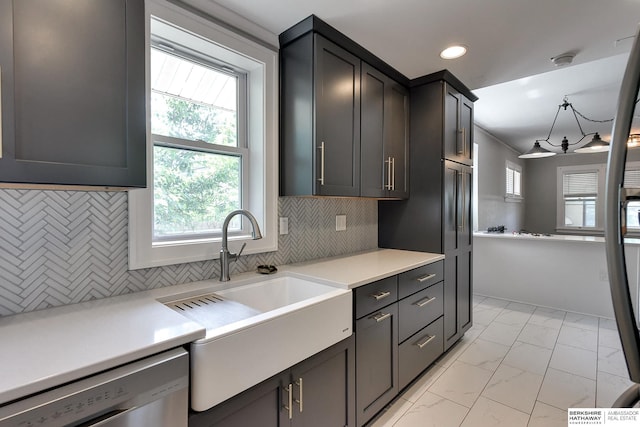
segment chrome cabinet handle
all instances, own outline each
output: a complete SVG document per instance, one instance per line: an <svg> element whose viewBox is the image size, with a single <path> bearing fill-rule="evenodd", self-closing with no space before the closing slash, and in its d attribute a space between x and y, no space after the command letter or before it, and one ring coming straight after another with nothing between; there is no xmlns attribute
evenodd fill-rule
<svg viewBox="0 0 640 427"><path fill-rule="evenodd" d="M434 336L427 335L427 336L415 343L415 345L421 349L423 348L433 340L437 336L433 335Z"/></svg>
<svg viewBox="0 0 640 427"><path fill-rule="evenodd" d="M392 177L391 179L392 173L392 166L391 157L389 157L383 162L386 164L387 168L384 186L384 189L389 190L391 190L391 183Z"/></svg>
<svg viewBox="0 0 640 427"><path fill-rule="evenodd" d="M464 224L463 197L464 197L463 178L462 172L456 171L457 198L458 220L458 230L461 231L464 229L463 222Z"/></svg>
<svg viewBox="0 0 640 427"><path fill-rule="evenodd" d="M390 296L391 294L391 292L387 291L382 291L375 294L371 294L371 297L378 301L385 298Z"/></svg>
<svg viewBox="0 0 640 427"><path fill-rule="evenodd" d="M395 158L391 158L392 169L391 176L391 190L395 190Z"/></svg>
<svg viewBox="0 0 640 427"><path fill-rule="evenodd" d="M427 297L413 304L417 306L419 307L422 307L432 302L438 298L434 297Z"/></svg>
<svg viewBox="0 0 640 427"><path fill-rule="evenodd" d="M417 281L421 283L429 280L437 276L435 275L437 274L429 274L424 276L423 276L416 279Z"/></svg>
<svg viewBox="0 0 640 427"><path fill-rule="evenodd" d="M321 158L320 161L320 178L317 180L320 182L320 186L325 184L325 143L326 142L322 141L320 147L319 146Z"/></svg>
<svg viewBox="0 0 640 427"><path fill-rule="evenodd" d="M299 412L302 413L303 411L303 380L304 379L300 378L294 383L299 387L299 399L294 399L294 400L299 406Z"/></svg>
<svg viewBox="0 0 640 427"><path fill-rule="evenodd" d="M457 154L464 154L464 148L466 137L466 128L462 127L458 132L460 136L458 140L457 147Z"/></svg>
<svg viewBox="0 0 640 427"><path fill-rule="evenodd" d="M374 319L377 323L381 322L391 317L391 313L384 313L380 312L370 318Z"/></svg>
<svg viewBox="0 0 640 427"><path fill-rule="evenodd" d="M284 410L285 408L288 412L288 417L290 420L293 419L293 407L292 388L292 384L288 384L288 386L284 389L287 391L288 397L287 399L288 405L284 405Z"/></svg>
<svg viewBox="0 0 640 427"><path fill-rule="evenodd" d="M462 223L461 229L464 233L465 230L466 216L467 209L466 204L466 179L465 175L461 172L461 178L462 192L461 196L462 200L462 207L461 205L462 211L461 210Z"/></svg>

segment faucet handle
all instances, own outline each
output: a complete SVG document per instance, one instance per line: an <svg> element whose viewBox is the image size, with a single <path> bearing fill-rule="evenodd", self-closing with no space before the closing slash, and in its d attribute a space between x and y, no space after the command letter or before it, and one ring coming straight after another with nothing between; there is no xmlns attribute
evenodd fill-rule
<svg viewBox="0 0 640 427"><path fill-rule="evenodd" d="M236 263L239 258L240 258L243 251L246 245L246 241L245 243L243 243L241 248L239 252L235 255L234 260Z"/></svg>

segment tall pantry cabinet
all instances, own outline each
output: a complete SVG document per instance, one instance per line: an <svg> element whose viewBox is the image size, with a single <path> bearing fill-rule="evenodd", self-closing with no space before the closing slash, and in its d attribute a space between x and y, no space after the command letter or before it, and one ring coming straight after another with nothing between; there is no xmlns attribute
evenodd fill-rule
<svg viewBox="0 0 640 427"><path fill-rule="evenodd" d="M478 98L447 70L411 81L410 97L410 195L408 200L397 202L379 201L379 247L444 253L444 350L452 346L472 324L472 204L473 102Z"/></svg>

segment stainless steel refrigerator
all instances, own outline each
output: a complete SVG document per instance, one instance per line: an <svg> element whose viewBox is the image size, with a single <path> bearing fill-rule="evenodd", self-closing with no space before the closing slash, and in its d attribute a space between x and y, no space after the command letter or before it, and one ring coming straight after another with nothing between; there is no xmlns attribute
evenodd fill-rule
<svg viewBox="0 0 640 427"><path fill-rule="evenodd" d="M609 280L615 316L630 378L635 383L614 402L613 407L638 407L640 403L640 338L628 282L624 249L624 236L626 232L626 211L628 202L640 200L640 188L624 188L624 177L627 149L627 143L639 97L640 73L640 32L637 32L626 68L618 100L617 112L615 117L607 166L607 172L605 202L605 241ZM635 114L640 114L639 108Z"/></svg>

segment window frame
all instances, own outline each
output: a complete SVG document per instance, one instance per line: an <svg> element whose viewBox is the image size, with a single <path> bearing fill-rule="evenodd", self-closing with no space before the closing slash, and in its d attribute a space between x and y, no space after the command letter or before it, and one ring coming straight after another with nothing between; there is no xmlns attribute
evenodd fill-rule
<svg viewBox="0 0 640 427"><path fill-rule="evenodd" d="M627 221L627 232L626 236L629 237L640 237L640 227L633 227L629 226ZM625 169L625 175L628 170L640 171L640 162L627 162ZM633 187L631 188L635 188L637 187ZM634 203L638 203L640 202L636 202Z"/></svg>
<svg viewBox="0 0 640 427"><path fill-rule="evenodd" d="M261 240L252 240L248 232L229 235L230 247L246 243L245 254L277 251L278 143L278 53L231 30L187 11L178 6L163 0L147 1L146 14L146 72L149 77L151 31L168 40L215 58L221 62L234 65L247 73L247 90L249 97L247 104L247 139L250 145L243 174L247 174L248 189L246 209L250 210L258 220L263 236ZM221 237L162 242L153 242L153 137L150 127L150 81L147 77L147 188L129 191L129 270L208 260L220 258Z"/></svg>
<svg viewBox="0 0 640 427"><path fill-rule="evenodd" d="M606 164L588 164L590 165L568 166L559 166L557 169L557 207L556 230L564 232L602 232L604 231L604 200L605 188ZM595 226L591 227L583 226L575 226L565 225L565 203L563 182L564 183L564 174L591 173L594 172L597 174L597 190L595 206L596 210Z"/></svg>
<svg viewBox="0 0 640 427"><path fill-rule="evenodd" d="M523 175L521 166L506 159L505 166L505 201L521 202L524 198L522 188L523 190ZM520 178L519 185L519 193L509 192L509 179L508 174L509 176L510 171L514 173L518 173ZM514 176L514 184L515 182L515 174Z"/></svg>

